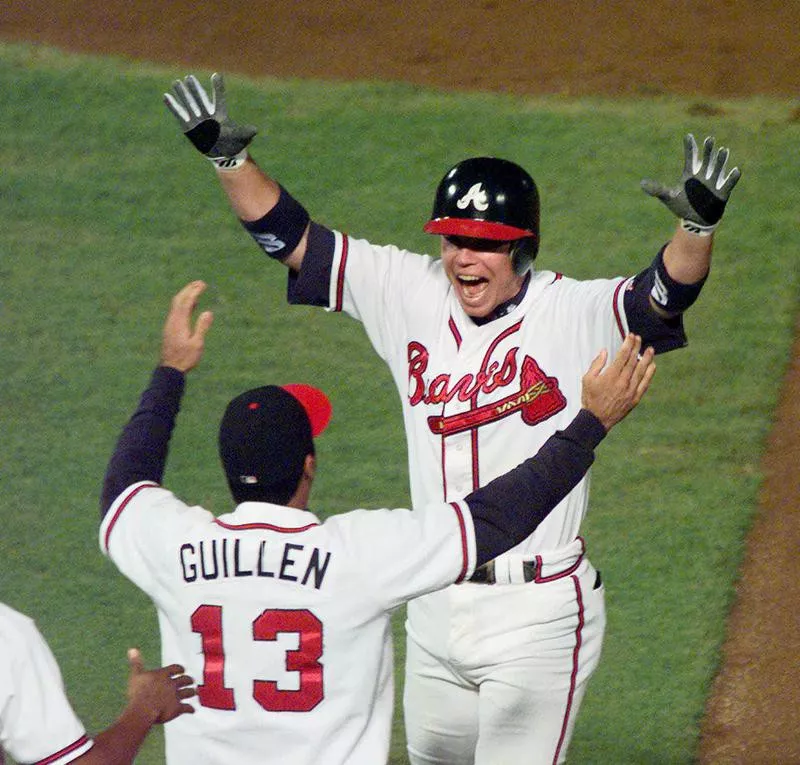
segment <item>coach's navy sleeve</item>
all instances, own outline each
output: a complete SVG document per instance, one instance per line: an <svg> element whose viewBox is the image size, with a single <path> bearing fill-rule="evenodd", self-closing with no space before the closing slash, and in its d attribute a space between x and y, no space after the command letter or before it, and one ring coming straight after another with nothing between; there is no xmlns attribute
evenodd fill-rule
<svg viewBox="0 0 800 765"><path fill-rule="evenodd" d="M594 449L606 435L604 427L592 413L585 409L580 411L570 425L562 431L556 431L543 445L536 454L515 468L468 495L466 499L472 513L476 536L477 557L476 566L486 563L521 542L531 534L550 512L579 482L594 461Z"/></svg>
<svg viewBox="0 0 800 765"><path fill-rule="evenodd" d="M170 367L158 366L153 373L149 385L142 395L137 409L123 430L107 467L102 490L100 509L102 519L116 498L129 486L141 481L148 480L161 483L167 457L169 442L184 390L185 376L181 371Z"/></svg>

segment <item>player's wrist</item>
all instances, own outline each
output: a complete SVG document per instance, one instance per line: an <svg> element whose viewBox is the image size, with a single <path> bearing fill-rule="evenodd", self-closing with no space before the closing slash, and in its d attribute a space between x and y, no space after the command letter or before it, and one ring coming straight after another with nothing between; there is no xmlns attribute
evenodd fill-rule
<svg viewBox="0 0 800 765"><path fill-rule="evenodd" d="M224 172L228 172L236 170L242 167L248 159L249 155L246 147L233 156L229 157L222 156L214 157L208 156L207 158L215 167L219 171Z"/></svg>
<svg viewBox="0 0 800 765"><path fill-rule="evenodd" d="M719 224L719 221L711 225L704 225L686 218L680 218L680 226L682 230L692 235L702 237L708 237L712 235Z"/></svg>

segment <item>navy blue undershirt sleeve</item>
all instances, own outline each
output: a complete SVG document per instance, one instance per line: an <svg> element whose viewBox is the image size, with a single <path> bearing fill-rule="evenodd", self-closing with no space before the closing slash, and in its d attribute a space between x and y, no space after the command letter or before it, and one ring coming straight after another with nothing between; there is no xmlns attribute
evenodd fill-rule
<svg viewBox="0 0 800 765"><path fill-rule="evenodd" d="M656 353L664 353L686 346L688 342L684 328L682 314L669 318L662 317L655 311L650 302L650 292L653 286L656 265L652 265L635 276L632 285L624 294L623 301L629 330L641 336L643 347L652 346Z"/></svg>
<svg viewBox="0 0 800 765"><path fill-rule="evenodd" d="M185 386L185 374L171 367L159 366L153 372L149 385L142 394L138 407L123 429L107 467L102 489L100 506L101 520L116 498L128 487L138 482L148 480L161 483L168 453L168 447Z"/></svg>
<svg viewBox="0 0 800 765"><path fill-rule="evenodd" d="M520 543L534 531L550 512L580 481L594 461L594 449L606 435L604 427L592 413L583 408L568 427L553 434L543 445L536 454L512 470L466 496L472 514L476 533L477 565L485 563Z"/></svg>
<svg viewBox="0 0 800 765"><path fill-rule="evenodd" d="M287 299L290 304L329 307L329 289L335 244L335 236L330 229L312 221L310 225L306 250L300 272L289 271Z"/></svg>

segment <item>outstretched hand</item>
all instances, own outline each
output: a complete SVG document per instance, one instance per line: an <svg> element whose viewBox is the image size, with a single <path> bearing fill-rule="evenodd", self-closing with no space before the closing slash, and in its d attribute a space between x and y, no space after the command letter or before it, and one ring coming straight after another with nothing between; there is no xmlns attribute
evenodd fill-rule
<svg viewBox="0 0 800 765"><path fill-rule="evenodd" d="M738 166L726 172L729 150L722 147L715 149L715 139L710 136L704 139L702 158L698 156L698 148L693 134L687 134L684 139L684 150L685 156L683 172L679 183L672 188L650 179L642 180L641 187L646 193L659 199L677 216L688 223L696 226L695 234L712 231L721 219L731 192L741 176Z"/></svg>
<svg viewBox="0 0 800 765"><path fill-rule="evenodd" d="M649 347L641 353L641 337L629 333L613 361L607 367L608 353L604 348L593 361L589 369L582 379L582 407L592 412L600 421L607 431L622 420L640 401L649 386L656 369L653 347Z"/></svg>
<svg viewBox="0 0 800 765"><path fill-rule="evenodd" d="M145 671L142 657L138 649L132 648L127 652L130 671L128 687L129 708L134 707L155 724L163 724L185 713L194 713L194 708L185 701L197 694L193 679L186 674L183 666L174 664L154 670Z"/></svg>
<svg viewBox="0 0 800 765"><path fill-rule="evenodd" d="M215 72L211 78L212 93L211 98L194 75L188 75L182 80L175 81L170 92L164 94L165 103L181 125L184 133L197 149L223 169L233 165L225 161L235 158L243 152L257 132L256 127L236 124L228 115L223 75Z"/></svg>
<svg viewBox="0 0 800 765"><path fill-rule="evenodd" d="M195 367L203 356L205 337L213 321L212 311L204 311L198 317L193 328L192 319L199 297L207 286L203 281L197 280L188 284L174 296L164 325L160 358L161 365L171 367L185 373Z"/></svg>

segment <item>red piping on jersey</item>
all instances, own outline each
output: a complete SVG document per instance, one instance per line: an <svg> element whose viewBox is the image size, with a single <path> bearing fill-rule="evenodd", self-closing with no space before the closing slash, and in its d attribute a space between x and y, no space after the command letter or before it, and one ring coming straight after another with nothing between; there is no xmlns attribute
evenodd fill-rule
<svg viewBox="0 0 800 765"><path fill-rule="evenodd" d="M480 488L479 469L479 447L478 428L474 428L471 432L472 471L472 485L473 491Z"/></svg>
<svg viewBox="0 0 800 765"><path fill-rule="evenodd" d="M618 307L618 296L623 284L628 280L626 279L621 281L615 290L613 298L613 309L617 324L618 329L623 340L625 336L622 319Z"/></svg>
<svg viewBox="0 0 800 765"><path fill-rule="evenodd" d="M159 484L151 482L138 485L120 504L109 523L104 536L104 546L107 552L109 548L109 541L112 530L123 511L132 499L142 490L148 488L160 488Z"/></svg>
<svg viewBox="0 0 800 765"><path fill-rule="evenodd" d="M582 547L580 555L573 565L564 570L546 577L541 576L538 572L542 570L543 563L541 554L535 556L537 574L535 577L534 582L538 584L551 582L573 574L577 569L583 560L585 553L585 542L583 538L578 535L577 539L580 540Z"/></svg>
<svg viewBox="0 0 800 765"><path fill-rule="evenodd" d="M442 435L440 442L441 446L441 453L440 457L441 461L442 485L443 489L442 500L446 499L447 495L447 481L445 465L446 465L446 446L445 435ZM456 346L456 349L459 350L462 342L462 337L454 319L451 315L448 322L449 328Z"/></svg>
<svg viewBox="0 0 800 765"><path fill-rule="evenodd" d="M442 484L443 490L442 499L446 501L447 493L446 459L445 452L446 454L446 436L442 435L440 438L441 450L440 458L441 462L440 466L442 477Z"/></svg>
<svg viewBox="0 0 800 765"><path fill-rule="evenodd" d="M451 506L455 511L459 523L461 539L462 553L462 567L458 577L455 583L461 583L465 578L468 567L468 560L469 554L468 549L466 529L466 525L462 509L458 503L452 501Z"/></svg>
<svg viewBox="0 0 800 765"><path fill-rule="evenodd" d="M84 735L72 744L53 754L41 760L37 761L34 765L45 765L54 762L63 757L80 748L88 743L93 743L88 737L87 735ZM86 751L90 751L91 747Z"/></svg>
<svg viewBox="0 0 800 765"><path fill-rule="evenodd" d="M335 303L334 310L342 312L346 262L347 263L349 248L349 237L342 233L342 249L339 268L337 274L336 280Z"/></svg>
<svg viewBox="0 0 800 765"><path fill-rule="evenodd" d="M570 687L561 732L552 762L553 765L557 765L560 752L563 746L569 722L577 681L578 666L579 654L582 643L582 631L584 624L584 607L580 582L578 576L572 576L572 578L575 589L578 606L578 622L575 634L575 646L573 652L573 663L570 681Z"/></svg>
<svg viewBox="0 0 800 765"><path fill-rule="evenodd" d="M448 325L455 341L457 349L460 349L462 338L455 321L452 316L449 319Z"/></svg>
<svg viewBox="0 0 800 765"><path fill-rule="evenodd" d="M292 528L276 526L268 523L245 523L240 525L234 524L230 524L223 522L218 519L214 519L213 523L229 530L266 530L275 531L281 533L300 533L321 524L318 523L310 523L302 527L296 527Z"/></svg>

